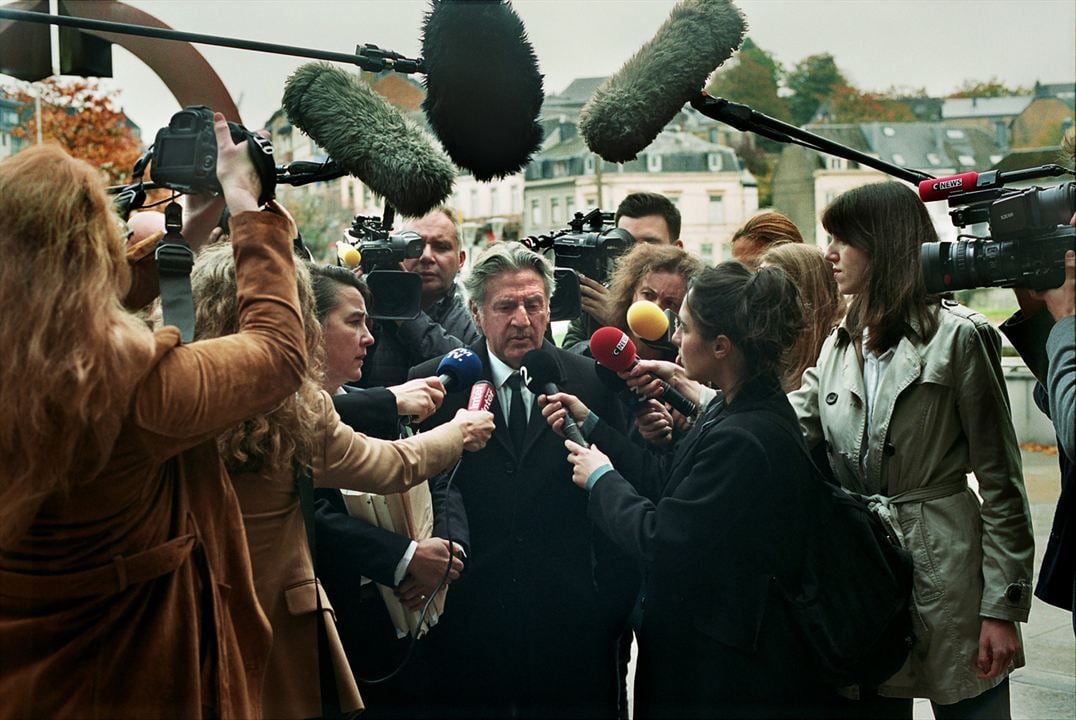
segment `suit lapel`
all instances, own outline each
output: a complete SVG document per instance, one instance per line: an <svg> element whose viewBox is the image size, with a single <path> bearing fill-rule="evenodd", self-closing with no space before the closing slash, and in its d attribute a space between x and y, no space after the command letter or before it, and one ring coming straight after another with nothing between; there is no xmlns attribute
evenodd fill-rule
<svg viewBox="0 0 1076 720"><path fill-rule="evenodd" d="M516 456L513 448L507 426L507 409L501 407L500 400L495 388L494 401L490 409L494 415L495 423L495 429L492 436L505 450L510 456ZM494 382L490 368L489 352L484 337L471 348L481 357L483 364L483 379L494 385Z"/></svg>
<svg viewBox="0 0 1076 720"><path fill-rule="evenodd" d="M552 431L542 414L537 401L537 396L535 396L528 419L528 423L519 460L523 458L542 435L545 430ZM560 384L560 388L564 391L578 396L578 392L574 390L574 386L565 371L558 352L555 346L547 340L544 340L542 349L553 358L558 367L558 375L565 380Z"/></svg>

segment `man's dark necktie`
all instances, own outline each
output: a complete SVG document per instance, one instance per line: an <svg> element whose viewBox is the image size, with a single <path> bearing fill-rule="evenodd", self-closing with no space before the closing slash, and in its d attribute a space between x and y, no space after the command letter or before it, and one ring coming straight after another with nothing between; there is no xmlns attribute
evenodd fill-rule
<svg viewBox="0 0 1076 720"><path fill-rule="evenodd" d="M511 397L508 421L508 428L514 449L517 455L521 453L526 432L527 418L521 391L521 376L517 373L510 376L505 382L511 390Z"/></svg>

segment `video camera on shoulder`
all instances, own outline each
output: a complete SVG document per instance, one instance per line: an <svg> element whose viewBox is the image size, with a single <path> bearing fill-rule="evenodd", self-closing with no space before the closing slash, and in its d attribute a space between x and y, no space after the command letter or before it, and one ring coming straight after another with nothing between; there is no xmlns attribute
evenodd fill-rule
<svg viewBox="0 0 1076 720"><path fill-rule="evenodd" d="M996 171L974 174L975 189L949 194L950 216L955 226L962 227L987 222L992 235L983 237L961 235L959 240L924 243L921 249L921 260L926 288L931 294L986 287L1016 287L1040 290L1058 287L1064 280L1064 257L1066 250L1076 249L1076 228L1068 224L1076 209L1076 181L1049 188L1033 187L1021 189L1004 188L1004 182L1072 172L1055 165L1005 173Z"/></svg>
<svg viewBox="0 0 1076 720"><path fill-rule="evenodd" d="M423 238L413 231L405 231L395 234L390 233L395 213L388 207L384 218L373 216L356 216L350 229L345 232L344 241L354 246L360 256L359 263L365 280L371 291L372 299L368 312L372 318L390 320L406 320L416 318L421 311L422 281L417 274L401 270L399 265L405 260L421 257L425 245Z"/></svg>
<svg viewBox="0 0 1076 720"><path fill-rule="evenodd" d="M550 302L551 320L574 319L580 312L578 273L603 284L607 283L616 259L634 244L634 238L627 231L614 226L614 214L595 209L587 213L576 212L567 228L547 234L527 237L520 242L527 247L538 252L552 250L554 255L555 290Z"/></svg>

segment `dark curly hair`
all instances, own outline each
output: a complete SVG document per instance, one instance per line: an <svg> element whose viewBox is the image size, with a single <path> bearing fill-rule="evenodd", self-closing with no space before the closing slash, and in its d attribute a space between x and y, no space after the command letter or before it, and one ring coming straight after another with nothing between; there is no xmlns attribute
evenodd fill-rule
<svg viewBox="0 0 1076 720"><path fill-rule="evenodd" d="M771 266L753 272L738 261L726 261L712 268L707 268L693 278L688 293L688 310L703 336L711 339L724 334L741 350L745 360L746 379L762 376L777 379L782 369L785 350L795 343L805 326L798 290L787 274L779 268Z"/></svg>

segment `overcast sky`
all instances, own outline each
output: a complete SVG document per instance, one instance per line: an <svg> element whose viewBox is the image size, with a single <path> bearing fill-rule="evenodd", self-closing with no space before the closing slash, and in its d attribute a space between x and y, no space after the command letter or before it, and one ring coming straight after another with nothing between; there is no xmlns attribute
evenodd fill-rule
<svg viewBox="0 0 1076 720"><path fill-rule="evenodd" d="M967 78L984 79L995 77L1010 85L1073 81L1076 72L1076 3L1071 0L736 0L749 22L749 35L788 68L810 54L830 52L847 77L861 89L882 91L892 86L924 87L933 95L947 94ZM419 36L426 0L128 0L174 28L194 32L216 34L351 53L357 43L372 43L415 58L419 53ZM661 26L674 0L514 0L538 56L547 92L561 92L573 78L611 74ZM239 104L245 125L259 127L279 105L284 79L303 59L198 45ZM149 140L179 106L157 77L128 52L114 48L114 85L122 90L121 103Z"/></svg>

